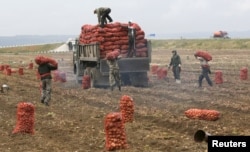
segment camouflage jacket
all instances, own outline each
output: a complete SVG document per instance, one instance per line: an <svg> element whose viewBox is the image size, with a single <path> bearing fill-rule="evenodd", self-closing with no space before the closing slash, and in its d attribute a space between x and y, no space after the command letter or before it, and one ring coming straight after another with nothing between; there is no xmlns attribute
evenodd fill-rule
<svg viewBox="0 0 250 152"><path fill-rule="evenodd" d="M108 63L109 69L110 71L115 70L119 70L118 61L117 59L113 60L107 60L107 65Z"/></svg>

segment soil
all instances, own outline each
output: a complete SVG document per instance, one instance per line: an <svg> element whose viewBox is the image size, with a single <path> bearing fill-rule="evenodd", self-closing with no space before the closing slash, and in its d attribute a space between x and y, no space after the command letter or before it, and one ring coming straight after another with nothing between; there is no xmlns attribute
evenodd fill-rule
<svg viewBox="0 0 250 152"><path fill-rule="evenodd" d="M209 50L213 57L213 59L210 64L212 73L210 77L213 81L216 69L223 72L223 84L214 84L211 88L204 79L203 82L203 87L199 88L196 83L200 73L199 63L193 56L194 50L177 50L181 57L182 61L181 84L176 84L171 71L168 71L167 78L160 80L150 72L148 73L150 86L146 88L127 86L123 86L121 93L116 87L113 92L108 89L100 88L82 89L81 85L75 83L72 67L72 52L44 54L42 55L54 57L59 61L59 70L65 72L67 76L67 82L53 82L53 86L52 99L49 107L40 103L39 81L36 77L36 65L33 70L27 69L27 65L38 54L1 54L1 62L5 64L10 64L14 68L18 68L22 63L25 67L23 76L13 73L10 77L0 72L0 83L9 85L10 89L0 94L0 151L3 152L63 152L105 152L105 140L104 119L106 115L112 112L119 112L119 100L123 95L127 95L133 98L135 107L134 122L125 124L126 138L128 145L128 149L116 151L129 152L202 152L207 151L207 142L201 142L199 143L194 141L194 133L198 130L203 130L213 135L250 135L249 121L250 119L250 87L250 80L241 80L239 75L241 67L249 67L250 59L250 50ZM11 134L17 122L17 104L20 102L31 102L35 107L35 134ZM184 112L190 108L209 109L220 111L220 118L215 121L210 121L194 119L190 119L185 116ZM154 49L152 55L152 64L158 64L166 67L170 60L171 54L171 50Z"/></svg>

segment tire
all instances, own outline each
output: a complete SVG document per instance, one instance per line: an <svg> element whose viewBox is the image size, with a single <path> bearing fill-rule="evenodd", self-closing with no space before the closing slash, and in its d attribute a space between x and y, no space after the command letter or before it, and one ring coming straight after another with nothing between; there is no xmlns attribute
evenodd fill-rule
<svg viewBox="0 0 250 152"><path fill-rule="evenodd" d="M79 64L76 64L76 83L78 84L82 84L82 73L84 73L80 70L81 68Z"/></svg>

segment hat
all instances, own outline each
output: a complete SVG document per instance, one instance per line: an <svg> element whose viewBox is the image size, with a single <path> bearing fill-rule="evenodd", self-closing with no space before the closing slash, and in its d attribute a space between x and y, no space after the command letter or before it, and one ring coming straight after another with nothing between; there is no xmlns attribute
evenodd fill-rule
<svg viewBox="0 0 250 152"><path fill-rule="evenodd" d="M178 51L174 50L173 49L172 53L176 53Z"/></svg>

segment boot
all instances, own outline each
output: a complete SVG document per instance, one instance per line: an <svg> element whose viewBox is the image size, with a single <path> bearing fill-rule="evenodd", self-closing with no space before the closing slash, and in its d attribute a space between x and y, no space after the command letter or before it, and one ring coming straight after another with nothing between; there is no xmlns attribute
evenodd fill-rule
<svg viewBox="0 0 250 152"><path fill-rule="evenodd" d="M176 78L176 82L177 84L181 84L181 80L177 79Z"/></svg>
<svg viewBox="0 0 250 152"><path fill-rule="evenodd" d="M121 91L121 86L119 84L118 89L119 87L119 91Z"/></svg>
<svg viewBox="0 0 250 152"><path fill-rule="evenodd" d="M44 102L46 106L49 106L49 103L48 102Z"/></svg>
<svg viewBox="0 0 250 152"><path fill-rule="evenodd" d="M44 101L42 98L40 101L43 105Z"/></svg>

